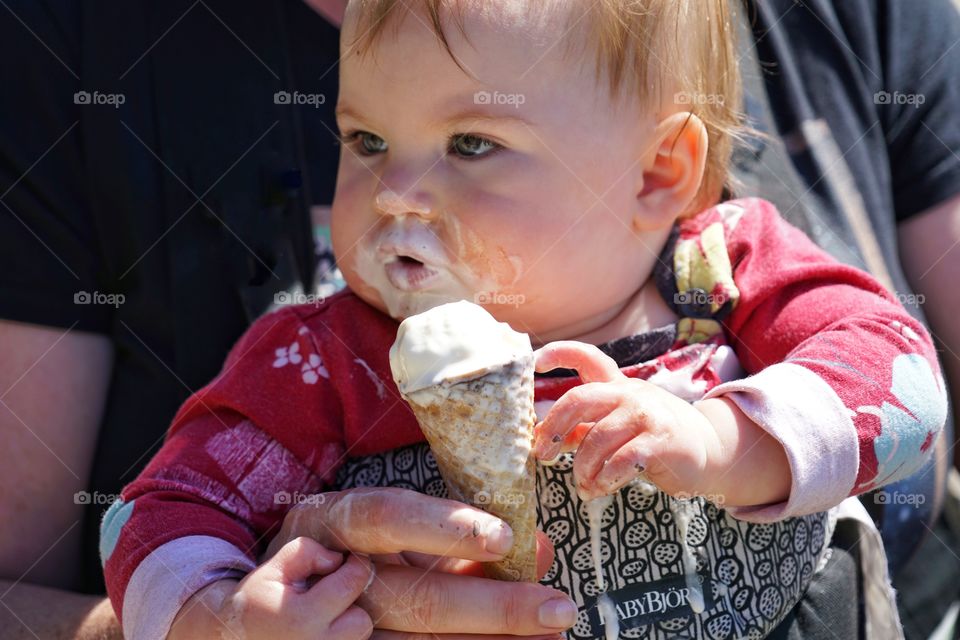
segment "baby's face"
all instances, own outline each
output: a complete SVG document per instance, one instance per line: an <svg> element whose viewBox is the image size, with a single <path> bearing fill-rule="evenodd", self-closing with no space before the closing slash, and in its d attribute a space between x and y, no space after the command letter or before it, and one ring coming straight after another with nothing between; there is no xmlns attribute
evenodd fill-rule
<svg viewBox="0 0 960 640"><path fill-rule="evenodd" d="M412 14L387 26L370 57L344 49L337 120L344 139L333 210L333 246L348 285L365 301L399 319L449 301L465 299L485 306L496 318L530 334L537 343L583 335L610 320L647 280L672 223L638 220L637 195L643 188L640 158L648 149L656 120L633 100L613 100L605 84L595 81L592 48L577 57L564 57L565 14L534 22L510 11L513 3L474 3L464 6L465 40L452 22L446 29L450 47L468 73L458 67L433 34L424 15ZM343 43L352 42L357 21L348 8Z"/></svg>

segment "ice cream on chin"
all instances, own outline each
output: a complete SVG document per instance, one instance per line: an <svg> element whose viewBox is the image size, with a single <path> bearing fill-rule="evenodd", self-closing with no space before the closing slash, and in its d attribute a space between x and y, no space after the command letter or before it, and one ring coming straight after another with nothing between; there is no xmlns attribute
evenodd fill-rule
<svg viewBox="0 0 960 640"><path fill-rule="evenodd" d="M534 359L529 337L494 319L486 310L467 301L441 305L402 321L390 353L391 371L401 393L412 409L426 437L452 498L481 508L505 520L513 530L514 544L503 560L486 565L487 573L494 578L523 581L536 581L536 497L535 462L531 454L534 422Z"/></svg>

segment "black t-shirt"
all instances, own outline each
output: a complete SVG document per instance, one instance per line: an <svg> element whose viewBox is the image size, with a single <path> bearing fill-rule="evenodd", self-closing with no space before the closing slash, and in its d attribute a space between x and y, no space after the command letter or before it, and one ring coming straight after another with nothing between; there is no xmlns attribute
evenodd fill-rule
<svg viewBox="0 0 960 640"><path fill-rule="evenodd" d="M0 195L0 318L109 335L116 357L88 491L114 495L138 474L159 445L179 404L218 373L229 347L282 290L312 275L314 255L307 205L331 203L339 151L334 133L339 33L303 3L286 0L243 2L232 0L92 3L13 1L0 17ZM103 590L97 547L99 516L105 504L90 504L84 523L84 589Z"/></svg>
<svg viewBox="0 0 960 640"><path fill-rule="evenodd" d="M281 289L311 273L307 205L331 199L337 154L332 113L336 91L337 33L299 1L285 0L91 4L24 0L8 4L21 20L0 18L0 72L5 90L0 107L0 243L0 318L108 334L116 348L116 361L89 490L111 495L134 477L157 448L179 403L216 374L230 345ZM743 44L743 52L773 66L755 82L749 112L785 139L792 154L778 157L776 144L757 142L737 159L747 191L768 197L821 244L845 261L876 268L847 221L857 207L876 233L880 261L897 291L908 292L897 264L894 222L929 208L960 191L960 123L951 113L959 98L955 73L960 64L957 23L947 0L889 1L762 0L755 9L754 48ZM100 505L91 505L85 524L85 589L103 589L96 547ZM326 95L323 106L274 104L275 91ZM73 303L77 292L125 295L119 307ZM877 91L925 94L923 105L873 102ZM76 91L99 92L101 104L74 104ZM767 99L778 112L773 122L762 107ZM106 101L119 92L126 100L116 108Z"/></svg>
<svg viewBox="0 0 960 640"><path fill-rule="evenodd" d="M749 64L742 65L748 90L746 109L756 127L777 137L773 141L752 140L752 150L738 153L738 165L750 195L760 195L775 202L781 212L839 260L867 269L898 294L905 307L923 321L923 315L899 265L896 222L924 211L960 192L960 120L955 113L960 101L960 15L949 0L803 0L758 0L749 7L755 51L744 50L744 62L754 56L763 72L751 72ZM928 496L925 504L880 504L869 497L863 501L880 526L892 569L898 571L928 532L938 477L929 466L886 491Z"/></svg>

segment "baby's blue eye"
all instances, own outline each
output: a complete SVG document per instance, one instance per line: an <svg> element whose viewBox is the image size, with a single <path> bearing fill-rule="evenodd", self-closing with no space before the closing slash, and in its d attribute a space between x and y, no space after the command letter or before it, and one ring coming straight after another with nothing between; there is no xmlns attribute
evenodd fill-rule
<svg viewBox="0 0 960 640"><path fill-rule="evenodd" d="M500 145L485 138L470 134L459 134L452 138L450 144L449 151L461 157L470 158L486 155L502 147Z"/></svg>

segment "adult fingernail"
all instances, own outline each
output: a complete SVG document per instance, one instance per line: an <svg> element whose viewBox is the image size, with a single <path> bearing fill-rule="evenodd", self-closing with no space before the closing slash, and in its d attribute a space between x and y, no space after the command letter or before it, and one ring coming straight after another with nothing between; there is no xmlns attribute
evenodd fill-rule
<svg viewBox="0 0 960 640"><path fill-rule="evenodd" d="M542 626L556 628L561 628L565 629L571 627L575 624L578 612L575 603L568 599L564 598L557 598L546 601L540 606L538 614L539 621Z"/></svg>
<svg viewBox="0 0 960 640"><path fill-rule="evenodd" d="M562 446L559 444L550 444L543 447L538 456L542 463L544 462L548 463L556 461L560 454Z"/></svg>
<svg viewBox="0 0 960 640"><path fill-rule="evenodd" d="M484 546L485 550L498 555L502 555L508 552L513 543L513 534L512 530L508 524L501 520L494 520L487 529Z"/></svg>

